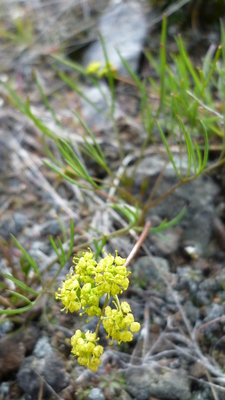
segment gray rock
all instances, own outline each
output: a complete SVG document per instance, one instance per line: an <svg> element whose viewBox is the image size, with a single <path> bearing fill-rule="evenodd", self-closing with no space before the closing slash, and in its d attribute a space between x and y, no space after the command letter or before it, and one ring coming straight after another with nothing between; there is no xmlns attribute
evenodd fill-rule
<svg viewBox="0 0 225 400"><path fill-rule="evenodd" d="M150 209L147 215L150 218L156 215L161 218L170 220L176 217L183 207L187 205L187 212L179 224L183 230L182 240L186 245L190 242L194 244L198 249L200 255L207 255L208 247L212 231L212 222L214 215L214 210L213 203L219 191L219 187L214 183L210 177L206 176L200 176L195 180L181 186L168 196ZM149 184L144 199L148 198L160 173L165 169L163 176L155 191L154 200L158 198L163 194L170 190L173 186L177 184L179 180L175 173L171 163L167 163L167 159L159 154L155 154L148 158L142 160L137 170L133 187L135 193L140 191L141 182L145 179L149 179ZM184 177L187 170L187 159L183 156L181 168ZM177 166L179 169L180 160L178 156L173 157ZM132 167L128 171L128 176L132 174Z"/></svg>
<svg viewBox="0 0 225 400"><path fill-rule="evenodd" d="M132 274L130 275L130 279L133 285L139 286L145 288L149 285L151 285L151 288L162 288L162 285L165 285L164 281L162 277L168 275L169 271L169 265L168 261L162 258L158 257L152 257L146 256L140 258L134 263L132 265L131 270Z"/></svg>
<svg viewBox="0 0 225 400"><path fill-rule="evenodd" d="M17 236L25 226L27 222L27 217L20 213L15 213L10 216L12 217L7 217L5 220L4 218L0 226L0 233L3 238L7 240L10 238L10 234L12 234L15 236Z"/></svg>
<svg viewBox="0 0 225 400"><path fill-rule="evenodd" d="M0 386L0 399L2 400L7 399L9 394L10 388L10 384L7 382L3 382Z"/></svg>
<svg viewBox="0 0 225 400"><path fill-rule="evenodd" d="M31 325L21 328L11 334L7 334L3 336L0 340L0 383L4 379L8 379L12 376L11 374L18 371L22 364L24 360L26 353L31 353L33 349L39 334L39 330L33 325Z"/></svg>
<svg viewBox="0 0 225 400"><path fill-rule="evenodd" d="M56 220L52 220L50 221L49 221L41 227L41 232L40 230L41 235L48 236L46 235L50 235L54 237L55 237L61 233L61 227L58 221Z"/></svg>
<svg viewBox="0 0 225 400"><path fill-rule="evenodd" d="M33 355L37 357L38 358L42 358L47 357L45 356L53 351L53 350L50 344L49 339L48 337L41 337L36 343L34 348Z"/></svg>
<svg viewBox="0 0 225 400"><path fill-rule="evenodd" d="M132 400L129 394L124 390L122 390L118 398L118 400Z"/></svg>
<svg viewBox="0 0 225 400"><path fill-rule="evenodd" d="M24 214L16 212L15 214L14 212L13 219L15 224L15 228L18 234L25 226L26 226L28 221L26 216Z"/></svg>
<svg viewBox="0 0 225 400"><path fill-rule="evenodd" d="M34 356L30 356L25 359L21 366L17 375L17 379L19 387L27 394L29 394L33 399L37 399L42 381L42 376L44 380L43 387L43 398L50 398L52 393L51 388L55 391L59 392L65 388L68 384L69 380L68 375L65 371L65 367L60 357L53 351L46 355L46 357L38 359Z"/></svg>
<svg viewBox="0 0 225 400"><path fill-rule="evenodd" d="M106 129L109 124L112 124L111 120L109 116L110 92L109 88L104 82L100 82L99 85L106 98L105 100L100 90L96 87L82 87L82 91L87 98L96 105L94 107L82 98L80 99L80 103L82 111L82 116L88 126L93 129Z"/></svg>
<svg viewBox="0 0 225 400"><path fill-rule="evenodd" d="M212 320L220 317L224 315L225 311L225 309L224 305L217 304L215 303L211 303L206 309L206 316L203 321L205 323Z"/></svg>
<svg viewBox="0 0 225 400"><path fill-rule="evenodd" d="M119 50L122 56L129 64L132 70L137 71L142 48L147 34L147 27L141 4L135 1L125 2L121 1L110 5L99 20L98 29L104 39L109 60L117 70L120 76L127 76L129 75L120 58L115 48ZM104 65L105 63L105 59L100 39L88 47L84 57L83 62L85 66L94 61L98 61Z"/></svg>
<svg viewBox="0 0 225 400"><path fill-rule="evenodd" d="M4 321L4 322L0 324L0 338L3 334L4 335L12 331L14 327L14 323L8 320Z"/></svg>
<svg viewBox="0 0 225 400"><path fill-rule="evenodd" d="M178 250L180 244L181 232L179 229L174 228L170 228L163 232L163 237L156 235L151 235L151 243L152 243L154 247L153 252L154 255L161 256L168 256L172 254Z"/></svg>
<svg viewBox="0 0 225 400"><path fill-rule="evenodd" d="M105 400L105 397L101 389L97 388L92 388L88 396L88 400Z"/></svg>
<svg viewBox="0 0 225 400"><path fill-rule="evenodd" d="M193 267L187 266L177 267L177 272L178 282L176 286L177 291L178 290L182 290L188 288L191 294L195 294L198 289L200 283L202 279L202 274L200 270L192 268Z"/></svg>
<svg viewBox="0 0 225 400"><path fill-rule="evenodd" d="M211 302L210 294L205 291L201 290L198 290L193 297L193 302L197 305L195 306L199 307L206 305L209 305Z"/></svg>
<svg viewBox="0 0 225 400"><path fill-rule="evenodd" d="M215 294L220 291L225 287L225 275L223 269L218 275L212 278L205 279L205 280L201 282L199 286L201 290L209 292L211 294Z"/></svg>
<svg viewBox="0 0 225 400"><path fill-rule="evenodd" d="M184 371L166 371L162 369L158 368L157 370L148 365L145 365L137 367L131 367L126 370L124 374L126 382L126 389L129 394L139 400L148 400L152 396L160 399L161 400L190 400L191 396L189 382L188 377Z"/></svg>
<svg viewBox="0 0 225 400"><path fill-rule="evenodd" d="M192 393L192 400L208 400L213 399L212 394L211 389L207 387L203 387L200 391L196 391Z"/></svg>
<svg viewBox="0 0 225 400"><path fill-rule="evenodd" d="M200 315L200 311L199 308L198 308L193 305L191 301L187 301L184 305L184 309L189 320L193 326L194 326L199 319Z"/></svg>

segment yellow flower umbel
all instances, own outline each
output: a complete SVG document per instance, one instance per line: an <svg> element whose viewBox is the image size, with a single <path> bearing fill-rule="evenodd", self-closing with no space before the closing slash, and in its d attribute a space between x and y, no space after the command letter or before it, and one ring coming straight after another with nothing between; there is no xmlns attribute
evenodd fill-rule
<svg viewBox="0 0 225 400"><path fill-rule="evenodd" d="M133 340L133 336L132 332L136 332L140 330L140 325L138 322L134 322L134 318L129 305L127 302L121 302L121 309L113 309L109 306L106 307L105 312L105 316L106 316L103 320L103 325L105 329L108 334L108 338L111 337L113 342L114 339L118 341L119 345L121 342L128 342Z"/></svg>
<svg viewBox="0 0 225 400"><path fill-rule="evenodd" d="M115 67L114 67L112 63L108 62L103 65L99 62L97 61L93 61L95 62L91 62L86 68L86 70L87 74L92 75L98 75L96 76L100 79L104 77L108 77L110 73L115 79L117 76L117 71Z"/></svg>
<svg viewBox="0 0 225 400"><path fill-rule="evenodd" d="M99 319L94 333L87 331L85 334L78 329L71 338L72 354L77 357L80 364L96 372L101 363L100 357L103 352L103 346L97 345L99 328L102 321L109 338L110 336L112 340L117 340L119 344L122 342L130 342L133 338L133 332L140 331L140 324L135 321L128 302L119 302L118 295L128 288L129 284L128 274L130 274L125 266L126 260L118 256L116 251L115 257L110 254L106 256L97 263L94 259L93 253L90 251L83 254L81 258L73 257L73 263L75 264L74 273L67 275L67 279L62 283L62 288L59 288L56 294L56 299L61 299L64 306L63 310L72 312L82 310L81 315L85 313L91 317L98 315ZM116 308L112 309L108 304L109 300L112 295ZM99 307L100 298L104 295L106 295L104 304L102 308Z"/></svg>
<svg viewBox="0 0 225 400"><path fill-rule="evenodd" d="M101 363L100 357L104 350L102 346L96 344L96 334L88 331L84 334L78 329L75 334L71 337L72 354L78 357L78 361L81 365L86 366L93 371L96 372L98 368Z"/></svg>
<svg viewBox="0 0 225 400"><path fill-rule="evenodd" d="M61 299L62 303L63 303L64 307L62 311L66 309L68 313L68 309L72 314L72 312L79 311L81 307L80 296L80 285L78 280L77 279L76 275L72 275L67 274L67 278L64 282L63 280L62 290L60 287L57 292L60 292L55 294L56 299Z"/></svg>
<svg viewBox="0 0 225 400"><path fill-rule="evenodd" d="M91 75L96 74L98 74L98 72L101 66L101 63L97 61L93 61L95 62L91 62L88 66L87 65L86 72Z"/></svg>

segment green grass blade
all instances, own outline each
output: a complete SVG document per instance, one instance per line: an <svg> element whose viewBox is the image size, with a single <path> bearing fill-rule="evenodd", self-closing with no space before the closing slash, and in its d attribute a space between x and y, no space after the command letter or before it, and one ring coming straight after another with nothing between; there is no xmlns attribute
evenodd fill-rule
<svg viewBox="0 0 225 400"><path fill-rule="evenodd" d="M95 260L97 260L99 255L100 255L107 241L107 237L108 236L104 235L99 246L97 239L94 238L93 241L94 244L96 249L95 256Z"/></svg>
<svg viewBox="0 0 225 400"><path fill-rule="evenodd" d="M89 137L93 140L93 142L98 150L99 154L106 164L106 162L105 157L103 152L100 146L96 140L94 136L83 120L80 118L79 114L75 111L72 112L75 114L83 128L84 128Z"/></svg>
<svg viewBox="0 0 225 400"><path fill-rule="evenodd" d="M167 222L167 220L165 220L157 227L150 228L150 233L156 233L169 228L178 224L184 216L186 214L187 208L188 207L184 206L180 213L173 219L171 221Z"/></svg>
<svg viewBox="0 0 225 400"><path fill-rule="evenodd" d="M73 168L77 175L84 179L87 174L87 171L84 172L84 168L81 167L82 164L77 156L70 146L65 141L61 140L56 142L59 149L66 162Z"/></svg>
<svg viewBox="0 0 225 400"><path fill-rule="evenodd" d="M199 174L201 172L202 168L202 158L201 153L198 146L196 141L194 141L194 143L198 159L198 168L197 173Z"/></svg>
<svg viewBox="0 0 225 400"><path fill-rule="evenodd" d="M19 293L12 290L6 290L9 292L14 296L16 297L20 300L22 300L29 304L33 305L33 302L32 302L26 297Z"/></svg>
<svg viewBox="0 0 225 400"><path fill-rule="evenodd" d="M133 226L137 223L138 219L138 208L136 208L134 212L131 207L126 204L114 204L116 203L112 204L112 208L122 213L127 219L131 224Z"/></svg>
<svg viewBox="0 0 225 400"><path fill-rule="evenodd" d="M70 61L70 60L58 55L54 54L55 55L51 55L55 60L66 66L67 66L85 76L88 76L88 73L87 73L85 68L84 68L80 65L79 64L74 62L75 61Z"/></svg>
<svg viewBox="0 0 225 400"><path fill-rule="evenodd" d="M164 117L165 115L165 96L166 92L165 83L166 61L166 47L167 27L167 20L164 16L162 26L161 40L160 47L160 56L159 54L160 62L160 109L164 108L163 109Z"/></svg>
<svg viewBox="0 0 225 400"><path fill-rule="evenodd" d="M58 167L63 168L63 165L60 163L58 161L54 156L50 150L49 149L46 142L45 138L45 134L43 134L42 137L42 145L45 152L49 159L58 166Z"/></svg>
<svg viewBox="0 0 225 400"><path fill-rule="evenodd" d="M77 173L85 180L91 184L94 188L98 188L98 185L93 181L88 172L77 156L73 150L65 140L61 139L62 147L58 142L58 146L61 152L62 149L62 152L66 160L71 167L72 168L74 168ZM72 157L73 157L74 160L72 160ZM71 158L70 153L72 156Z"/></svg>
<svg viewBox="0 0 225 400"><path fill-rule="evenodd" d="M38 294L39 296L39 293L35 291L20 281L15 278L11 275L8 274L3 271L1 271L1 274L6 278L10 280L16 285L22 289L37 296Z"/></svg>
<svg viewBox="0 0 225 400"><path fill-rule="evenodd" d="M89 99L79 88L73 81L66 76L63 72L59 71L57 71L58 74L61 79L70 87L82 98L95 109L100 113L104 115L108 115L106 113L96 106L96 104Z"/></svg>
<svg viewBox="0 0 225 400"><path fill-rule="evenodd" d="M209 152L209 148L208 135L207 130L204 123L203 123L201 119L199 119L200 122L202 126L203 130L203 132L205 140L204 154L203 159L201 172L202 170L203 172L207 164Z"/></svg>
<svg viewBox="0 0 225 400"><path fill-rule="evenodd" d="M58 251L58 249L55 243L53 238L51 237L53 236L49 236L49 238L51 245L57 256L59 261L60 261L60 255Z"/></svg>
<svg viewBox="0 0 225 400"><path fill-rule="evenodd" d="M189 72L193 79L197 89L201 92L201 89L202 85L197 73L196 72L192 64L190 59L185 50L182 40L180 36L179 35L176 39L177 44L178 46L179 52L185 63Z"/></svg>
<svg viewBox="0 0 225 400"><path fill-rule="evenodd" d="M179 120L180 126L184 135L185 138L188 155L188 161L189 165L188 167L187 178L189 175L192 163L193 161L193 163L195 174L197 173L197 164L196 160L195 151L191 138L189 133L186 129L182 120L178 115L177 118Z"/></svg>
<svg viewBox="0 0 225 400"><path fill-rule="evenodd" d="M152 54L148 51L145 51L144 54L145 55L149 62L152 66L157 74L160 75L160 65L156 62L156 58L154 58Z"/></svg>
<svg viewBox="0 0 225 400"><path fill-rule="evenodd" d="M72 218L70 221L70 244L68 253L66 258L66 262L68 261L72 253L74 240L74 226Z"/></svg>
<svg viewBox="0 0 225 400"><path fill-rule="evenodd" d="M37 265L35 261L26 251L23 247L13 235L11 235L12 238L17 247L21 250L24 256L33 268L38 277L43 288L44 288L44 283L39 270Z"/></svg>
<svg viewBox="0 0 225 400"><path fill-rule="evenodd" d="M2 310L0 308L0 315L12 315L21 314L28 311L30 309L34 306L34 303L33 303L29 305L21 308L16 309Z"/></svg>
<svg viewBox="0 0 225 400"><path fill-rule="evenodd" d="M17 106L23 114L24 112L25 114L25 107L24 103L16 93L9 85L4 82L1 81L1 83L9 93L12 99L13 99Z"/></svg>
<svg viewBox="0 0 225 400"><path fill-rule="evenodd" d="M178 177L179 178L181 179L181 176L177 168L175 163L171 152L165 136L159 123L158 122L157 120L156 123L158 127L162 140L166 148L169 159L174 169L174 170Z"/></svg>
<svg viewBox="0 0 225 400"><path fill-rule="evenodd" d="M61 125L57 117L55 112L51 106L46 95L45 94L40 82L39 82L36 71L34 70L33 69L33 73L34 79L35 81L41 96L42 100L46 107L50 112L53 118L58 125Z"/></svg>
<svg viewBox="0 0 225 400"><path fill-rule="evenodd" d="M91 188L86 186L87 185L82 184L77 180L71 178L56 167L53 165L44 160L43 159L43 164L58 174L63 178L69 182L83 189L87 189L91 190Z"/></svg>
<svg viewBox="0 0 225 400"><path fill-rule="evenodd" d="M62 242L61 241L59 237L58 240L59 246L61 253L61 258L60 262L62 267L65 263L66 258L65 256L65 252L63 248Z"/></svg>
<svg viewBox="0 0 225 400"><path fill-rule="evenodd" d="M125 67L132 78L137 85L137 86L141 92L142 87L142 83L138 76L130 67L129 63L123 58L118 49L117 48L117 52L124 66Z"/></svg>
<svg viewBox="0 0 225 400"><path fill-rule="evenodd" d="M111 95L111 101L112 99L111 106L111 116L113 117L115 109L115 83L113 73L110 67L110 60L107 51L105 43L103 36L99 33L99 35L103 51L105 59L107 71L108 71L108 78Z"/></svg>

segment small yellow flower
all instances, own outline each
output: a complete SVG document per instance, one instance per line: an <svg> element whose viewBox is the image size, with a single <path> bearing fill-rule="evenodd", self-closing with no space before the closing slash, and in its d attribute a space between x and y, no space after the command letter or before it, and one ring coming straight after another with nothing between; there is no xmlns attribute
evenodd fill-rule
<svg viewBox="0 0 225 400"><path fill-rule="evenodd" d="M70 277L68 273L67 278L63 283L62 288L58 288L58 294L56 291L55 296L56 300L61 299L62 303L63 303L64 307L62 310L62 312L65 308L67 312L70 311L71 313L76 311L80 311L81 305L78 293L80 289L80 285L76 275L71 274L71 276Z"/></svg>
<svg viewBox="0 0 225 400"><path fill-rule="evenodd" d="M86 72L91 75L93 74L97 74L101 66L101 63L96 61L97 62L91 62L88 66L87 65Z"/></svg>
<svg viewBox="0 0 225 400"><path fill-rule="evenodd" d="M116 78L117 76L117 70L113 65L113 64L109 62L107 63L106 63L102 69L98 72L98 77L101 78L109 76L109 70L110 70L113 77Z"/></svg>
<svg viewBox="0 0 225 400"><path fill-rule="evenodd" d="M103 325L109 337L113 340L117 340L119 344L122 342L130 342L133 338L133 332L138 332L140 329L140 324L134 321L134 317L131 311L130 305L125 301L120 304L117 295L121 293L128 288L129 282L128 277L130 273L125 266L126 260L118 256L117 251L115 257L110 254L106 255L97 263L90 248L88 252L84 252L80 258L74 257L73 260L75 273L68 275L62 286L55 295L56 299L60 299L64 307L63 310L72 312L81 310L80 315L86 314L91 317L96 316L100 318L95 332L87 331L85 334L78 329L71 338L72 354L77 357L78 362L82 365L96 372L101 364L100 358L103 353L103 347L97 344L99 338L97 338L100 323L103 322ZM106 301L113 295L116 308L112 308L106 304L106 308L100 309L99 304L100 298L106 294ZM95 68L100 67L95 65Z"/></svg>
<svg viewBox="0 0 225 400"><path fill-rule="evenodd" d="M126 302L122 302L121 304L121 308L124 313L128 313L132 311L131 310L130 305Z"/></svg>
<svg viewBox="0 0 225 400"><path fill-rule="evenodd" d="M72 348L71 352L73 355L78 357L78 361L81 365L86 366L90 369L96 372L101 364L100 356L103 354L103 347L99 345L96 345L96 341L100 339L96 339L96 334L92 332L87 331L84 335L79 329L71 339L71 344Z"/></svg>

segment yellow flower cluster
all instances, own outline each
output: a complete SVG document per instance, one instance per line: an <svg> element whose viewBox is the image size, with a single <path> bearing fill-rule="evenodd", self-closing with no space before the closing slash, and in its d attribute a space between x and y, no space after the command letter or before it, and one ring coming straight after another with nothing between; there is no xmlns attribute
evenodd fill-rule
<svg viewBox="0 0 225 400"><path fill-rule="evenodd" d="M76 276L71 274L71 278L68 273L67 275L67 279L62 283L62 288L57 289L59 293L55 293L56 300L61 299L62 303L63 303L64 307L62 310L63 312L66 308L67 313L68 309L72 314L72 312L79 311L81 307L80 296L80 285L78 280Z"/></svg>
<svg viewBox="0 0 225 400"><path fill-rule="evenodd" d="M133 313L132 315L131 311L130 306L127 302L121 302L121 309L113 309L109 306L106 307L105 312L105 316L106 316L103 320L103 325L109 337L118 341L118 343L123 342L128 342L133 340L133 336L132 332L136 332L140 330L140 324L134 321Z"/></svg>
<svg viewBox="0 0 225 400"><path fill-rule="evenodd" d="M82 307L88 316L101 315L101 310L99 307L99 298L106 294L115 296L127 289L129 284L129 279L126 277L130 274L124 265L127 260L118 256L114 257L110 254L108 255L98 263L93 258L93 252L87 252L76 262L75 256L72 261L75 265L75 274L68 274L66 279L63 283L62 288L59 288L56 294L56 299L61 299L64 306L63 310L72 312L79 311Z"/></svg>
<svg viewBox="0 0 225 400"><path fill-rule="evenodd" d="M87 74L92 75L97 75L98 79L99 78L107 77L109 74L109 69L115 79L117 75L117 71L115 67L109 62L107 63L103 66L102 65L100 62L96 61L94 61L89 64L86 69Z"/></svg>
<svg viewBox="0 0 225 400"><path fill-rule="evenodd" d="M71 337L72 354L78 357L78 361L81 365L86 366L93 371L96 372L101 363L100 357L103 353L103 347L99 345L96 345L96 334L88 331L84 334L78 329L75 334Z"/></svg>
<svg viewBox="0 0 225 400"><path fill-rule="evenodd" d="M96 344L97 340L99 327L102 321L105 329L109 337L118 341L129 342L134 338L132 333L140 330L140 324L134 320L129 304L126 302L119 303L118 295L128 288L129 282L128 276L129 274L125 265L126 260L116 255L114 258L111 254L107 255L97 263L94 259L93 254L91 251L84 253L81 258L73 257L74 269L74 273L68 274L66 279L62 284L62 288L59 288L56 294L56 299L60 299L64 306L63 310L74 312L82 310L81 315L85 313L89 316L98 316L99 318L95 333L89 332L83 333L78 329L71 339L72 354L78 357L78 362L96 372L101 362L100 357L103 352L103 347ZM114 297L116 309L107 306L110 296ZM105 303L101 310L99 306L100 297L106 295Z"/></svg>

